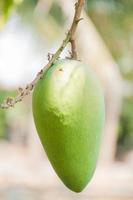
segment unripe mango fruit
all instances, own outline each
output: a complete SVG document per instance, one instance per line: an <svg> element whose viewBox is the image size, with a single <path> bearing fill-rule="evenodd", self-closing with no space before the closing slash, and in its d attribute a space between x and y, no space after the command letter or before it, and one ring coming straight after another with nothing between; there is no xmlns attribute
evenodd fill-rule
<svg viewBox="0 0 133 200"><path fill-rule="evenodd" d="M67 187L73 191L77 192L81 192L90 180L94 172L96 165L99 149L101 134L104 122L104 100L100 85L93 71L86 65L79 61L65 59L58 61L44 73L44 75L42 79L38 81L33 93L33 114L36 127L38 133L43 146L50 161L57 174Z"/></svg>

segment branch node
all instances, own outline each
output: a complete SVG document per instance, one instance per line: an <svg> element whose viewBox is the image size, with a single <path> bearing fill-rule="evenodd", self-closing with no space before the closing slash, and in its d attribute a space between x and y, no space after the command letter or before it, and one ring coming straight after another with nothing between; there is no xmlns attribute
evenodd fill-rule
<svg viewBox="0 0 133 200"><path fill-rule="evenodd" d="M28 83L27 86L25 87L26 91L29 87Z"/></svg>
<svg viewBox="0 0 133 200"><path fill-rule="evenodd" d="M52 53L48 53L47 56L48 57L48 61L49 61L53 58L54 54Z"/></svg>
<svg viewBox="0 0 133 200"><path fill-rule="evenodd" d="M37 76L40 77L43 75L43 69L42 69L38 72Z"/></svg>
<svg viewBox="0 0 133 200"><path fill-rule="evenodd" d="M77 59L76 45L75 40L74 39L70 39L71 47L71 58L76 59Z"/></svg>
<svg viewBox="0 0 133 200"><path fill-rule="evenodd" d="M76 10L78 6L78 2L76 2L75 5L75 10Z"/></svg>
<svg viewBox="0 0 133 200"><path fill-rule="evenodd" d="M19 87L18 90L21 94L23 90L23 88Z"/></svg>
<svg viewBox="0 0 133 200"><path fill-rule="evenodd" d="M77 23L78 23L84 19L85 18L80 18L75 21Z"/></svg>

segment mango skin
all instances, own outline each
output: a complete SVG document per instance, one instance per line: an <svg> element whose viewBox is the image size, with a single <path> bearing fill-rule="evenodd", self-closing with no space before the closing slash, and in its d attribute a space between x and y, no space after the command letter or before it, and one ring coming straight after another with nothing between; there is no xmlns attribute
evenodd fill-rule
<svg viewBox="0 0 133 200"><path fill-rule="evenodd" d="M39 80L34 90L32 102L33 108L33 114L36 127L38 133L43 146L50 161L57 174L67 187L73 191L78 192L82 191L90 180L94 172L96 166L98 155L100 142L104 121L104 100L100 85L93 71L91 71L90 67L76 60L71 60L65 59L56 62L54 65L45 72L43 79Z"/></svg>

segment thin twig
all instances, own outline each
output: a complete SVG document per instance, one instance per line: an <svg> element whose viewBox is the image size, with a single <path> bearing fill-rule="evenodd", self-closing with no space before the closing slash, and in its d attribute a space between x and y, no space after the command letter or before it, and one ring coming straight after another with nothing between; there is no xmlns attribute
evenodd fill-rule
<svg viewBox="0 0 133 200"><path fill-rule="evenodd" d="M75 40L76 39L72 39L70 40L71 46L71 58L76 59L77 59L76 45Z"/></svg>
<svg viewBox="0 0 133 200"><path fill-rule="evenodd" d="M65 39L63 41L61 45L58 50L57 50L55 54L52 55L52 57L48 56L49 60L48 64L41 69L41 70L36 76L30 84L26 85L26 87L24 88L19 88L18 90L19 94L15 98L9 97L8 97L0 104L0 108L5 109L12 107L14 107L15 104L23 100L24 97L30 94L33 89L40 78L41 79L43 77L44 73L48 68L52 66L52 65L59 57L61 53L65 48L68 43L72 41L74 40L74 38L76 30L78 24L81 19L80 17L82 8L84 3L84 0L78 0L78 1L75 5L75 12L72 24L69 31L68 32ZM74 54L75 52L75 47L74 49Z"/></svg>

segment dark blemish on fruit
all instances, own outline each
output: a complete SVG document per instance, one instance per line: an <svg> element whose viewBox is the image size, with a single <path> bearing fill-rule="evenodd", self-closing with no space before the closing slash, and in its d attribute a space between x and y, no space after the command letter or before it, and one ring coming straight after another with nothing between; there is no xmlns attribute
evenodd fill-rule
<svg viewBox="0 0 133 200"><path fill-rule="evenodd" d="M60 67L59 71L63 71L62 67L61 69Z"/></svg>

